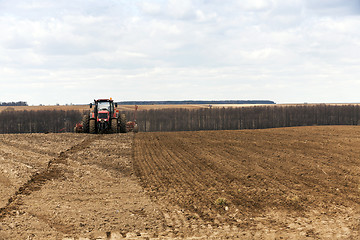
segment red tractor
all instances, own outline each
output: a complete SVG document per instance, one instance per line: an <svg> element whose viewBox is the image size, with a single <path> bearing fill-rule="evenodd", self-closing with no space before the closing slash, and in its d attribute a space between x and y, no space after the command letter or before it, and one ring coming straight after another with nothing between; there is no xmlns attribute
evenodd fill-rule
<svg viewBox="0 0 360 240"><path fill-rule="evenodd" d="M114 109L118 106L116 102L115 104L111 98L109 99L102 99L94 100L94 103L90 103L90 108L94 108L93 112L92 110L89 115L84 115L82 123L82 132L95 134L98 133L126 133L127 129L126 128L126 118L125 114L120 114L118 110Z"/></svg>

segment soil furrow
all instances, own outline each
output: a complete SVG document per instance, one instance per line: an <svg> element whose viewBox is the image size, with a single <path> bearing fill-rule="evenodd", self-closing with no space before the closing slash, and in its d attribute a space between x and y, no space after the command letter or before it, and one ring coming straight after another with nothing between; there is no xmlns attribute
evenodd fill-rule
<svg viewBox="0 0 360 240"><path fill-rule="evenodd" d="M326 212L331 216L346 215L346 211L339 209L346 209L356 215L360 214L352 208L359 205L359 177L357 172L359 161L359 142L353 132L359 132L359 128L351 127L352 131L346 130L342 137L338 137L342 132L342 128L322 127L310 127L306 128L296 128L244 131L191 132L163 133L141 133L136 136L136 148L141 148L146 144L147 151L139 151L134 156L136 164L140 166L146 161L147 171L143 173L141 167L137 172L145 188L150 189L158 184L158 180L151 178L155 175L162 180L162 185L170 191L165 194L154 191L153 195L161 194L163 204L176 205L198 216L213 226L219 223L219 227L227 223L234 226L242 227L252 225L253 221L246 218L261 219L262 226L275 226L279 228L290 224L274 218L274 212L287 212L289 218L296 218L300 216L308 216L315 217L314 222L318 222L322 219L329 221L317 213ZM309 237L311 232L316 236L316 230L308 229ZM337 133L335 139L331 139L332 133ZM267 217L265 213L270 211L272 217ZM169 224L175 224L168 215ZM342 221L349 222L345 216ZM254 224L253 229L262 229L255 226Z"/></svg>

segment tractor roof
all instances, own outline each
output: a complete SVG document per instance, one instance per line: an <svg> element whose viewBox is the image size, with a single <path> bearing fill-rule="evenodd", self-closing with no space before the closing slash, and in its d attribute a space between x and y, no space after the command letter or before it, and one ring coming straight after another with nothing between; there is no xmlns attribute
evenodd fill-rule
<svg viewBox="0 0 360 240"><path fill-rule="evenodd" d="M111 102L114 100L110 99L98 99L93 101L97 102Z"/></svg>

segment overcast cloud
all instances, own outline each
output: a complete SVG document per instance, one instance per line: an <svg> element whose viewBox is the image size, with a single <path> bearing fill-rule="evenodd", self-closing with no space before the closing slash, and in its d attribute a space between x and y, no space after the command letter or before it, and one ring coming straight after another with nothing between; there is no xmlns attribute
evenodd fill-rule
<svg viewBox="0 0 360 240"><path fill-rule="evenodd" d="M0 101L26 101L30 104L87 103L96 98L112 97L117 100L224 100L235 99L246 100L267 99L279 103L326 102L360 102L360 1L356 0L158 0L147 1L140 0L0 0L0 84Z"/></svg>

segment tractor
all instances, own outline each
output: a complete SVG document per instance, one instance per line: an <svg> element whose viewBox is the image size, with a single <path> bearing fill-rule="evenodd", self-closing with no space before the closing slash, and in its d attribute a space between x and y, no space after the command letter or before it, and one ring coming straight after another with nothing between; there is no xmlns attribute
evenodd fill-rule
<svg viewBox="0 0 360 240"><path fill-rule="evenodd" d="M90 108L94 109L88 114L84 115L82 123L82 127L81 131L85 133L90 133L94 134L99 133L126 133L127 129L126 128L126 118L125 114L120 114L118 109L116 111L117 104L111 99L102 99L94 100L94 103L90 103Z"/></svg>

